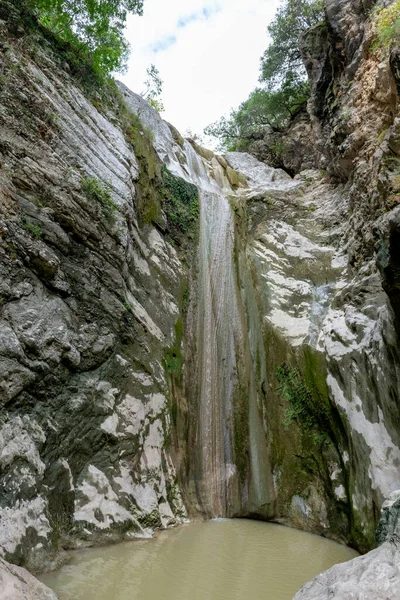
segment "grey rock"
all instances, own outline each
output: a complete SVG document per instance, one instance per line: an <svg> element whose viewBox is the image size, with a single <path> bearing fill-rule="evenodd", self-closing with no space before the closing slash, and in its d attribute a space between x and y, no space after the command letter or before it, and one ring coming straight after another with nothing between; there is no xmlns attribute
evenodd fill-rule
<svg viewBox="0 0 400 600"><path fill-rule="evenodd" d="M135 187L140 167L132 147L126 140L115 114L100 114L53 55L40 48L34 60L23 54L24 50L13 46L6 60L22 66L18 73L12 69L0 101L1 188L0 198L0 554L35 571L58 566L66 558L62 548L151 536L155 530L184 522L186 513L169 448L171 422L168 401L169 389L163 366L164 353L176 342L174 326L180 314L176 295L188 273L175 248L149 224L139 229ZM160 154L168 147L174 162L174 143L168 126L141 98L124 90L125 99L157 133L155 143ZM116 208L109 215L102 204L85 193L83 182L94 181L105 186ZM32 120L19 117L20 102L28 102L32 109ZM21 98L24 77L33 83ZM7 39L9 31L2 25L0 35Z"/></svg>
<svg viewBox="0 0 400 600"><path fill-rule="evenodd" d="M224 156L227 161L232 168L244 174L253 189L262 188L268 183L268 187L272 189L278 188L282 189L292 187L297 185L286 172L281 169L275 169L259 161L249 154L240 152L227 152Z"/></svg>
<svg viewBox="0 0 400 600"><path fill-rule="evenodd" d="M376 536L378 545L382 545L386 542L391 542L397 546L400 541L400 489L391 494L387 500L383 503L381 511L381 517L377 528L377 532Z"/></svg>
<svg viewBox="0 0 400 600"><path fill-rule="evenodd" d="M293 600L397 600L400 596L400 568L399 564L400 554L396 547L389 543L385 544L363 556L356 558L349 562L337 565L317 577L306 585L295 595Z"/></svg>
<svg viewBox="0 0 400 600"><path fill-rule="evenodd" d="M399 541L400 491L396 491L383 503L381 518L377 532L379 547L364 555L342 564L336 565L303 586L301 590L296 594L293 600L397 600L400 596L400 550L398 545Z"/></svg>
<svg viewBox="0 0 400 600"><path fill-rule="evenodd" d="M20 567L8 563L0 558L0 582L1 596L2 600L57 600L58 596L49 588L40 582L26 570Z"/></svg>

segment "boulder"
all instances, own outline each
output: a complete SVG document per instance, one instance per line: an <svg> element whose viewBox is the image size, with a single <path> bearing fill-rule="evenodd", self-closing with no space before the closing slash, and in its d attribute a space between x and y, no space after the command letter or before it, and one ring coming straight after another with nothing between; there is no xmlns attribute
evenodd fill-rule
<svg viewBox="0 0 400 600"><path fill-rule="evenodd" d="M8 563L0 558L0 594L2 600L57 600L58 596L49 588L37 580L36 578L23 568Z"/></svg>
<svg viewBox="0 0 400 600"><path fill-rule="evenodd" d="M296 594L293 600L398 600L400 596L400 549L398 545L400 526L399 528L400 505L400 490L392 493L382 507L381 518L377 530L377 541L380 546L363 556L358 557L348 562L336 565L304 585L300 591Z"/></svg>

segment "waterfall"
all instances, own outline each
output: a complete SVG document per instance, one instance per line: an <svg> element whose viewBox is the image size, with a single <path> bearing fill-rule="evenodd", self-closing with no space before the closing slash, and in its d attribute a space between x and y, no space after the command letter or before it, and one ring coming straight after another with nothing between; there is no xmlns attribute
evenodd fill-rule
<svg viewBox="0 0 400 600"><path fill-rule="evenodd" d="M273 486L264 431L257 398L257 389L243 304L238 282L237 252L235 234L234 214L224 190L210 178L201 159L189 144L185 147L191 178L198 186L200 199L200 234L199 239L196 305L191 324L194 351L189 376L189 384L192 402L198 408L194 417L196 424L194 437L196 462L193 477L196 481L197 494L206 513L214 518L245 514L261 514L269 517Z"/></svg>
<svg viewBox="0 0 400 600"><path fill-rule="evenodd" d="M241 294L239 280L247 275L238 271L242 260L236 244L234 214L227 196L235 194L223 167L216 157L205 161L186 139L180 148L175 143L167 126L155 111L149 109L142 116L155 135L155 147L160 157L174 174L196 185L199 191L200 205L200 230L197 267L193 269L191 302L188 317L186 389L189 403L188 495L208 516L221 517L251 514L271 517L271 507L274 502L274 489L256 381L244 308L245 299ZM272 179L269 171L262 176ZM255 180L258 187L260 176L256 176ZM250 281L244 287L252 288Z"/></svg>
<svg viewBox="0 0 400 600"><path fill-rule="evenodd" d="M230 206L226 198L218 193L201 191L201 215L199 253L199 289L197 334L199 359L199 414L198 443L200 448L201 462L202 492L206 498L213 516L226 516L228 506L233 500L227 497L230 480L237 478L236 468L233 463L231 442L232 430L232 400L237 374L235 343L240 337L240 322L236 290L233 260L234 244L234 227ZM234 482L232 488L236 487Z"/></svg>

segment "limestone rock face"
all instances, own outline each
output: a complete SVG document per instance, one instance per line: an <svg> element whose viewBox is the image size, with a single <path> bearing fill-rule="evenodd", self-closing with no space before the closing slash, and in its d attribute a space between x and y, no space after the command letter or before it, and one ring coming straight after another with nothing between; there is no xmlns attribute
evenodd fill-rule
<svg viewBox="0 0 400 600"><path fill-rule="evenodd" d="M307 118L292 123L287 132L280 140L287 150L280 165L290 172L304 169L303 148L312 167L319 169L320 177L313 180L311 174L299 173L295 178L310 185L281 196L265 185L264 193L249 195L246 209L250 219L246 232L246 256L242 258L242 273L250 272L254 298L248 298L251 332L264 331L262 340L254 334L254 360L267 366L263 378L265 422L274 413L268 430L276 460L276 477L280 519L303 526L306 521L328 531L333 521L348 541L364 551L374 547L376 523L382 503L399 485L398 467L400 442L399 401L399 197L400 167L398 115L399 111L397 49L372 51L375 30L370 18L372 6L388 6L390 2L327 0L325 21L305 33L301 40L301 49L312 91ZM326 470L315 467L310 489L287 454L289 443L279 444L286 434L276 426L279 421L293 421L293 410L282 416L282 396L296 404L292 371L286 371L287 381L280 390L276 383L277 368L285 363L300 371L306 389L318 399L318 407L328 400L324 431L330 431L330 449L324 444ZM301 473L313 470L305 449L303 425L302 451L295 441L291 456L307 467ZM265 138L266 149L256 143L249 150L261 158L267 158L269 141ZM295 494L286 486L295 471L297 475L296 485L304 488L303 493ZM297 130L298 162L292 160L293 130ZM337 517L324 518L333 509ZM257 305L258 317L254 316L254 301ZM344 508L350 500L350 513Z"/></svg>
<svg viewBox="0 0 400 600"><path fill-rule="evenodd" d="M378 546L386 542L390 542L397 545L400 538L400 524L399 520L400 514L400 491L398 490L391 494L387 500L382 504L381 517L378 525L376 537Z"/></svg>
<svg viewBox="0 0 400 600"><path fill-rule="evenodd" d="M399 553L393 545L387 543L361 557L356 558L349 562L337 565L320 575L304 586L295 596L293 600L397 600L400 595L400 582Z"/></svg>
<svg viewBox="0 0 400 600"><path fill-rule="evenodd" d="M153 530L183 522L186 515L167 443L171 433L168 386L164 364L165 351L176 344L175 325L180 316L179 295L186 272L177 251L151 222L138 227L137 181L142 171L134 150L122 131L121 116L98 111L74 78L66 72L49 40L41 37L31 54L25 38L2 20L0 27L4 64L0 114L0 555L35 570L54 567L64 560L63 548L152 535ZM166 124L157 146L161 149L169 130Z"/></svg>
<svg viewBox="0 0 400 600"><path fill-rule="evenodd" d="M244 249L239 253L238 266L247 319L253 363L258 365L259 406L263 412L276 497L275 520L354 544L364 552L375 545L376 509L400 484L398 468L400 445L398 414L399 358L394 316L375 263L370 259L358 273L351 269L343 241L348 234L349 194L345 185L333 185L318 171L306 170L294 181L281 180L268 169L256 169L244 154L226 154L227 160L252 181L257 173L257 186L242 192L237 211L237 223ZM350 500L352 507L351 513L346 512Z"/></svg>
<svg viewBox="0 0 400 600"><path fill-rule="evenodd" d="M17 566L8 564L7 562L0 558L0 582L1 596L2 600L57 600L57 596L53 591L33 577L29 572L22 568Z"/></svg>
<svg viewBox="0 0 400 600"><path fill-rule="evenodd" d="M186 522L181 472L187 472L187 402L184 390L184 331L189 299L189 266L199 229L196 185L228 192L247 185L245 179L209 150L207 165L190 141L184 140L145 101L122 85L94 89L63 53L63 49L8 0L0 0L0 48L4 55L0 112L0 555L33 571L56 568L66 559L66 549L151 536L155 530ZM168 219L163 202L171 201L171 187L195 206L177 235L179 223ZM167 166L169 186L163 180Z"/></svg>
<svg viewBox="0 0 400 600"><path fill-rule="evenodd" d="M377 539L379 547L365 555L342 564L336 565L306 584L295 596L293 600L322 600L326 599L335 600L397 600L400 596L400 551L398 545L399 535L400 492L396 490L383 505L381 517L377 532Z"/></svg>

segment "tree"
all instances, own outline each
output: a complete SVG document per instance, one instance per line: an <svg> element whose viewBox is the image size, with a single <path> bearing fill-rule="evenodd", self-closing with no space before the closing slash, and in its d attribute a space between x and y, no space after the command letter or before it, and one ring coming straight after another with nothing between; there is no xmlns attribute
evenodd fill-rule
<svg viewBox="0 0 400 600"><path fill-rule="evenodd" d="M187 128L184 133L184 138L191 140L197 144L199 145L203 145L204 141L201 135L195 132L191 129Z"/></svg>
<svg viewBox="0 0 400 600"><path fill-rule="evenodd" d="M271 24L267 28L271 38L271 42L261 59L261 70L260 81L264 87L255 89L246 101L241 104L237 110L232 110L229 117L223 117L205 129L205 134L217 137L220 141L219 149L246 150L253 139L262 137L267 130L274 133L282 132L290 120L305 106L310 92L299 48L299 38L304 32L324 18L323 0L284 0Z"/></svg>
<svg viewBox="0 0 400 600"><path fill-rule="evenodd" d="M144 99L159 112L161 112L165 110L164 106L160 98L162 91L163 82L161 78L158 70L153 63L146 71L148 78L145 83L146 89L140 94Z"/></svg>
<svg viewBox="0 0 400 600"><path fill-rule="evenodd" d="M245 147L240 147L240 141L245 138L240 129L236 117L238 111L231 110L229 117L223 117L217 121L207 126L204 130L205 135L217 138L219 141L216 147L217 151L225 152L223 151L245 150Z"/></svg>
<svg viewBox="0 0 400 600"><path fill-rule="evenodd" d="M34 13L42 24L49 29L59 39L72 45L77 52L91 62L92 67L101 75L106 76L115 71L121 71L125 67L129 49L129 45L125 39L123 33L128 13L142 14L143 8L143 0L24 0L27 5Z"/></svg>
<svg viewBox="0 0 400 600"><path fill-rule="evenodd" d="M267 29L272 41L261 58L261 71L260 80L270 89L278 87L287 73L291 73L293 79L303 80L306 74L303 64L299 47L299 39L302 34L316 24L324 19L324 0L285 0Z"/></svg>
<svg viewBox="0 0 400 600"><path fill-rule="evenodd" d="M246 101L241 104L237 110L232 110L229 118L223 117L218 121L208 126L205 130L206 135L210 135L219 138L220 142L219 149L238 150L246 150L251 140L261 137L265 131L282 132L288 121L292 118L304 107L309 95L309 87L307 82L299 82L289 72L278 91L258 88L254 90Z"/></svg>

